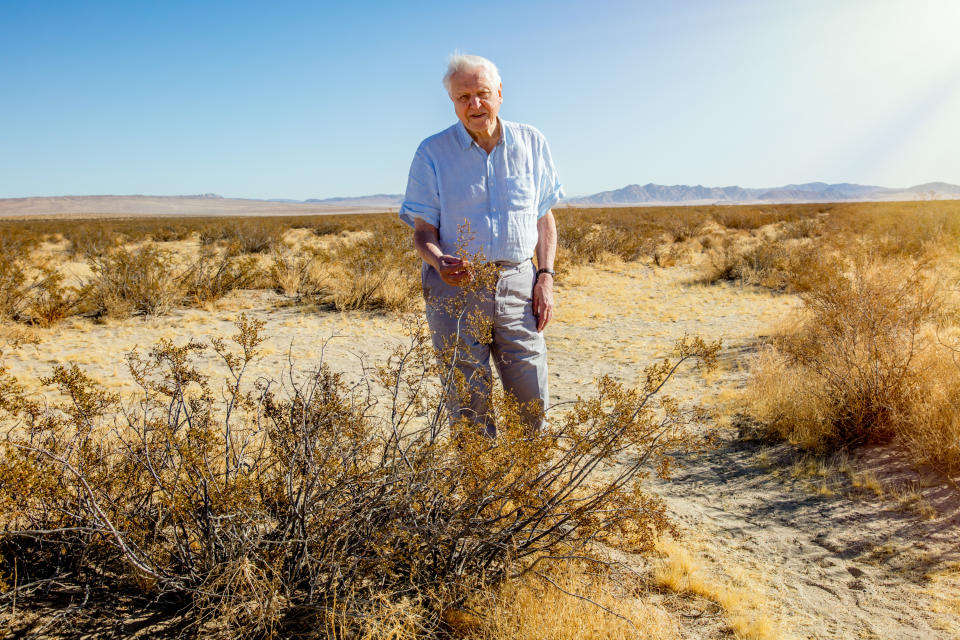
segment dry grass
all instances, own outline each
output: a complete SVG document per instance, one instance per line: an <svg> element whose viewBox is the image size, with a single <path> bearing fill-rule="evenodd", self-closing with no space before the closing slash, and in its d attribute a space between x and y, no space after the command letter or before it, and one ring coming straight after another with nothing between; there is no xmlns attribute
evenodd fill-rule
<svg viewBox="0 0 960 640"><path fill-rule="evenodd" d="M681 637L671 611L648 603L644 588L635 575L615 576L591 566L574 563L553 567L540 575L532 574L510 580L485 597L478 598L468 604L474 614L463 609L448 612L444 617L455 636L470 640L610 640L641 638L668 640Z"/></svg>
<svg viewBox="0 0 960 640"><path fill-rule="evenodd" d="M91 268L94 275L89 285L89 295L93 308L99 314L114 317L123 317L137 312L152 315L162 315L178 304L186 293L180 274L172 268L173 256L168 250L150 244L131 250L122 247L91 258Z"/></svg>
<svg viewBox="0 0 960 640"><path fill-rule="evenodd" d="M852 472L850 476L851 486L856 489L871 493L877 498L881 498L885 496L885 490L882 483L874 472L870 471L863 471L861 472Z"/></svg>
<svg viewBox="0 0 960 640"><path fill-rule="evenodd" d="M779 625L773 620L768 612L770 605L755 587L755 576L741 576L737 579L728 575L720 575L709 569L684 546L675 541L661 539L656 547L664 559L654 573L655 583L675 593L695 595L715 603L723 609L729 629L736 638L747 640L771 640L782 637Z"/></svg>
<svg viewBox="0 0 960 640"><path fill-rule="evenodd" d="M5 234L0 247L0 314L23 321L52 324L73 314L161 313L175 304L207 305L234 287L276 288L297 301L343 309L400 310L418 305L417 259L411 248L410 232L390 214L232 218L140 218L0 221ZM872 204L559 209L556 213L561 236L557 265L563 275L578 264L648 260L659 266L702 262L705 282L735 280L779 290L803 291L819 282L820 257L825 253L842 253L860 241L873 243L883 255L925 255L957 235L953 203L876 203ZM117 263L116 255L142 253L147 245L176 258L182 269L194 263L192 283L183 283L179 300L166 284L156 305L124 294L113 300L101 287L83 288L92 280L109 277L103 272L79 282L31 277L44 263L69 278L67 263L79 259L100 265ZM183 270L176 274L152 274L154 281L187 279ZM234 257L259 254L256 270ZM209 275L214 279L211 287L199 286ZM348 234L359 234L368 239L357 243ZM910 215L917 224L903 222ZM45 258L36 249L44 245Z"/></svg>
<svg viewBox="0 0 960 640"><path fill-rule="evenodd" d="M900 510L915 513L923 519L928 520L937 517L938 513L936 509L927 501L922 492L920 487L915 483L906 483L908 484L895 485L890 488L889 495L893 499Z"/></svg>
<svg viewBox="0 0 960 640"><path fill-rule="evenodd" d="M807 449L819 451L895 439L908 446L919 461L942 465L949 471L960 468L960 427L956 418L960 404L960 369L950 358L951 353L937 338L934 325L944 317L945 296L926 263L856 254L849 262L834 261L831 269L824 271L818 287L800 294L805 306L798 318L781 328L771 347L761 353L746 395L751 413L773 433Z"/></svg>
<svg viewBox="0 0 960 640"><path fill-rule="evenodd" d="M55 590L95 581L119 593L162 594L188 603L190 626L205 637L232 637L241 632L274 637L302 615L313 627L342 635L412 637L435 632L446 609L459 606L541 556L592 557L595 542L614 542L638 554L650 550L656 537L672 530L662 502L642 489L648 472L667 473L671 452L697 446L701 439L683 426L702 423L704 415L658 393L683 360L714 361L719 346L688 338L678 343L678 359L649 366L643 386L629 390L607 378L598 382L597 396L581 400L533 434L522 407L501 393L492 396L499 437L493 441L465 420L451 425L444 390L458 381L447 379L420 321L410 324L409 343L371 373L366 385L348 385L341 374L323 366L300 380L290 372L246 382L264 339L264 323L240 316L232 344L161 341L148 354L130 353L127 363L140 391L123 399L75 366L59 366L41 382L57 389L46 402L38 402L0 367L0 417L6 438L0 448L0 576L30 593L40 584ZM198 364L207 349L222 361L228 375L219 390Z"/></svg>
<svg viewBox="0 0 960 640"><path fill-rule="evenodd" d="M960 638L960 633L955 625L956 618L960 613L960 562L952 562L927 575L928 584L924 590L933 602L932 612L942 615L939 626L944 631L953 635L944 637Z"/></svg>

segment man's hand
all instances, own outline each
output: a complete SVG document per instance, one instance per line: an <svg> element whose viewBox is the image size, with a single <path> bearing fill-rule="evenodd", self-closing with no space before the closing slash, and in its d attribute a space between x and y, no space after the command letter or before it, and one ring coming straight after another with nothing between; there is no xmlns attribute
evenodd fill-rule
<svg viewBox="0 0 960 640"><path fill-rule="evenodd" d="M472 275L469 262L463 259L443 253L439 245L438 229L421 218L415 218L414 237L414 247L423 260L435 268L445 283L452 286L462 286L472 280Z"/></svg>
<svg viewBox="0 0 960 640"><path fill-rule="evenodd" d="M557 232L555 220L552 211L548 211L537 220L538 239L535 249L536 261L539 268L544 269L552 269L556 259ZM537 330L542 331L553 317L553 275L549 273L540 273L535 284L533 295L533 310L537 320Z"/></svg>
<svg viewBox="0 0 960 640"><path fill-rule="evenodd" d="M437 270L443 281L449 285L456 286L462 286L468 283L472 280L472 274L469 261L457 257L444 254L437 258Z"/></svg>
<svg viewBox="0 0 960 640"><path fill-rule="evenodd" d="M552 318L554 305L553 296L553 276L548 273L542 273L538 276L533 293L533 310L537 320L537 331L542 332Z"/></svg>

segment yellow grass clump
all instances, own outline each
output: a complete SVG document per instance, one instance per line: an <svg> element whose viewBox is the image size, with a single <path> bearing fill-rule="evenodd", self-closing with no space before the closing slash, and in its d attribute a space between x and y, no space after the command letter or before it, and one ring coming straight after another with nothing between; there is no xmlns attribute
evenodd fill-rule
<svg viewBox="0 0 960 640"><path fill-rule="evenodd" d="M735 580L728 576L719 576L707 568L686 548L675 540L660 539L657 544L657 549L663 556L662 563L655 569L654 580L659 586L678 594L692 594L714 602L723 609L730 630L736 638L744 640L773 640L782 637L779 625L767 614L768 604L762 594L749 586L753 579Z"/></svg>
<svg viewBox="0 0 960 640"><path fill-rule="evenodd" d="M918 461L941 465L948 471L960 469L960 369L936 329L948 301L926 263L869 254L854 255L850 261L834 260L816 288L800 294L805 306L796 320L782 329L770 346L760 354L745 396L751 413L771 432L806 449L821 451L895 439L907 446Z"/></svg>
<svg viewBox="0 0 960 640"><path fill-rule="evenodd" d="M619 580L592 567L572 563L547 570L541 575L531 574L509 580L490 594L469 603L472 613L461 610L448 612L446 620L457 636L470 640L619 640L635 639L668 640L680 637L671 612L647 602L642 589L624 584L630 580Z"/></svg>

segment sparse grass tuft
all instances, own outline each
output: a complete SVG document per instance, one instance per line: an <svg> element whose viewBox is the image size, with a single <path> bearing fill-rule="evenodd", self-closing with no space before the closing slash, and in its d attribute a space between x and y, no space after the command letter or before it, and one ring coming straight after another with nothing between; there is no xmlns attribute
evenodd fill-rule
<svg viewBox="0 0 960 640"><path fill-rule="evenodd" d="M926 500L919 486L914 483L895 485L890 489L890 495L894 500L900 510L914 513L923 519L927 520L935 518L938 514L937 510Z"/></svg>
<svg viewBox="0 0 960 640"><path fill-rule="evenodd" d="M852 487L864 491L872 492L875 497L880 498L884 497L885 491L882 484L876 474L871 471L864 471L862 472L853 472L850 477Z"/></svg>
<svg viewBox="0 0 960 640"><path fill-rule="evenodd" d="M595 566L584 566L578 563L566 563L542 570L540 575L532 574L509 580L498 588L468 603L471 609L480 615L460 610L448 613L447 622L455 636L470 640L623 640L637 638L655 640L670 640L679 636L669 613L644 602L640 588L631 584L637 581L631 576L615 576Z"/></svg>
<svg viewBox="0 0 960 640"><path fill-rule="evenodd" d="M766 613L767 605L764 598L755 590L728 577L719 577L709 570L678 542L661 539L656 547L664 559L654 573L654 583L677 594L692 594L714 602L723 608L729 628L735 637L747 640L772 640L781 636L778 626Z"/></svg>

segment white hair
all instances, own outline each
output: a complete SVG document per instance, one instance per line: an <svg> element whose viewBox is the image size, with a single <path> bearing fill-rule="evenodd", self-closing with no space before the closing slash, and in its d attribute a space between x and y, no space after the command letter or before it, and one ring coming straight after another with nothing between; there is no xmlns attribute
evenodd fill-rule
<svg viewBox="0 0 960 640"><path fill-rule="evenodd" d="M481 69L487 74L487 79L491 81L495 89L501 85L501 80L499 72L495 64L491 61L481 56L461 54L455 51L449 58L447 70L442 81L443 85L449 94L451 90L451 82L452 76L461 71Z"/></svg>

